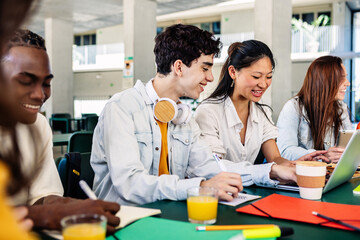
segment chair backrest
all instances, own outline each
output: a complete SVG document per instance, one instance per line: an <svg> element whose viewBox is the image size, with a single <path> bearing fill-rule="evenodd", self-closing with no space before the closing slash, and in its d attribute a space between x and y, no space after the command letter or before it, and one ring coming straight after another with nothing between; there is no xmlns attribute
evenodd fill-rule
<svg viewBox="0 0 360 240"><path fill-rule="evenodd" d="M51 117L54 118L65 118L70 119L71 118L71 114L67 113L53 113Z"/></svg>
<svg viewBox="0 0 360 240"><path fill-rule="evenodd" d="M88 198L82 190L79 185L79 181L82 180L86 181L88 185L92 188L94 176L94 172L90 164L90 152L84 153L74 152L65 154L65 159L62 159L59 165L58 169L59 173L64 189L64 196L82 199Z"/></svg>
<svg viewBox="0 0 360 240"><path fill-rule="evenodd" d="M89 116L85 117L85 130L88 131L94 131L95 128L97 124L98 120L99 117L97 116Z"/></svg>
<svg viewBox="0 0 360 240"><path fill-rule="evenodd" d="M71 136L69 140L68 148L67 152L78 152L82 153L87 152L91 152L92 144L93 132L91 131L80 131L78 132L74 132Z"/></svg>
<svg viewBox="0 0 360 240"><path fill-rule="evenodd" d="M67 133L71 132L71 123L70 118L71 120L71 115L68 113L54 113L50 119L50 125L53 131L59 131L62 133Z"/></svg>
<svg viewBox="0 0 360 240"><path fill-rule="evenodd" d="M82 118L83 118L91 116L97 116L97 114L95 113L83 113L81 114Z"/></svg>

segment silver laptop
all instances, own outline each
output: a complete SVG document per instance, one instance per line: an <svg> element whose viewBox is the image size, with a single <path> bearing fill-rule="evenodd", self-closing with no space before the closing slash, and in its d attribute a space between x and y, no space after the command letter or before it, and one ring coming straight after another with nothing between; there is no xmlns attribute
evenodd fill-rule
<svg viewBox="0 0 360 240"><path fill-rule="evenodd" d="M349 141L341 157L326 184L323 190L323 194L331 190L345 182L351 179L353 175L359 166L360 162L360 130L356 130ZM268 186L258 185L260 186L292 191L299 191L299 187L295 186L282 184L279 184L275 186Z"/></svg>

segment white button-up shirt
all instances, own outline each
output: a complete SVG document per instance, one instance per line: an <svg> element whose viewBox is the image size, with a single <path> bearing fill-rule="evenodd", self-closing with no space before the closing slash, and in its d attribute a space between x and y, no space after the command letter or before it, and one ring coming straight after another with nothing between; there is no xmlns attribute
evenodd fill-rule
<svg viewBox="0 0 360 240"><path fill-rule="evenodd" d="M278 134L276 126L272 123L270 107L262 107L267 114L267 118L265 115L254 102L250 103L249 115L248 119L244 145L241 143L240 132L244 126L237 113L234 105L229 96L223 102L211 101L206 101L200 104L196 111L195 118L202 132L201 137L203 139L209 144L213 152L226 159L236 162L242 162L246 161L254 164L256 158L260 150L262 144L270 139L276 139Z"/></svg>

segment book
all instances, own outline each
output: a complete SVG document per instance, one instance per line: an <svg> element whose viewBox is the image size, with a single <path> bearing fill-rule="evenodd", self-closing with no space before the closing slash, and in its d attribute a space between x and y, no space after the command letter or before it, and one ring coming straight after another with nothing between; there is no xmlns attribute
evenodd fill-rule
<svg viewBox="0 0 360 240"><path fill-rule="evenodd" d="M146 208L129 206L121 206L119 212L115 215L120 218L120 224L116 227L118 228L122 228L135 221L142 218L151 216L159 214L161 214L161 210L159 209Z"/></svg>
<svg viewBox="0 0 360 240"><path fill-rule="evenodd" d="M203 226L203 225L186 222L165 219L154 217L147 217L141 219L126 227L118 231L112 236L107 237L106 240L129 239L163 240L191 239L202 240L209 240L228 239L241 233L241 230L217 231L197 231L195 226Z"/></svg>

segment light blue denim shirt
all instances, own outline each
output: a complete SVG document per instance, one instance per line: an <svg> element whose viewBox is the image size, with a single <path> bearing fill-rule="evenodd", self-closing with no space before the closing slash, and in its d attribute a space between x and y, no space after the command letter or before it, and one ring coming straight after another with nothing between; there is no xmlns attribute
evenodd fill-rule
<svg viewBox="0 0 360 240"><path fill-rule="evenodd" d="M158 176L161 147L161 136L160 129L153 116L153 102L149 97L142 82L138 81L133 88L124 91L113 96L106 105L100 116L97 126L94 132L91 162L95 175L93 187L97 196L101 199L117 202L125 205L142 204L164 199L177 200L186 199L186 190L191 187L200 185L201 181L212 177L221 171L212 156L210 148L203 142L199 140L200 130L193 118L188 124L180 125L168 124L168 164L171 175L164 175ZM274 185L275 181L270 180L269 175L271 164L250 166L245 163L235 163L223 160L229 171L239 173L242 177L243 186L250 185L256 183Z"/></svg>
<svg viewBox="0 0 360 240"><path fill-rule="evenodd" d="M284 106L279 116L277 124L279 132L279 136L277 140L277 143L282 157L286 158L290 160L295 160L309 153L316 151L313 147L313 142L309 125L307 121L304 116L300 116L299 105L296 97L289 100ZM343 113L341 117L343 125L340 129L348 130L352 129L352 125L349 116L346 104L341 101L340 103L342 107ZM326 133L324 141L324 147L326 150L331 147L335 145L336 137L338 136L334 136L333 129L332 129ZM303 108L302 110L303 114L305 114Z"/></svg>

